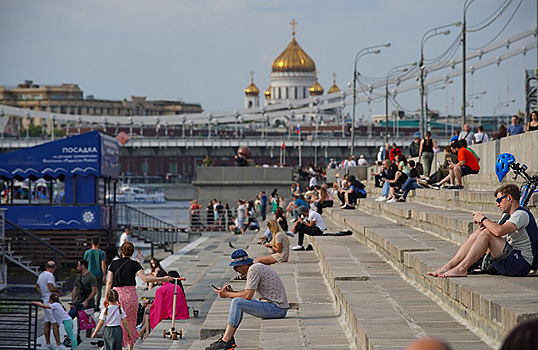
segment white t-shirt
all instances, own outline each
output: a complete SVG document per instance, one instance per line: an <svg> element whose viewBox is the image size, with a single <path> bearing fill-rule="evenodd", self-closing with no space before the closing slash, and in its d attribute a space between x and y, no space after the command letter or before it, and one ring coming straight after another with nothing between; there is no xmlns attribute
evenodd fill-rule
<svg viewBox="0 0 538 350"><path fill-rule="evenodd" d="M321 216L318 212L311 210L309 211L308 220L311 222L315 222L315 224L322 232L325 231L326 227L325 228L324 222Z"/></svg>
<svg viewBox="0 0 538 350"><path fill-rule="evenodd" d="M530 221L529 216L524 210L516 210L510 217L507 221L512 223L517 226L517 230L512 233L505 236L506 241L515 249L521 251L521 254L528 263L532 266L533 260L532 247L530 238L526 228Z"/></svg>
<svg viewBox="0 0 538 350"><path fill-rule="evenodd" d="M125 242L129 241L129 235L125 232L124 231L120 237L120 244L119 242L120 248Z"/></svg>
<svg viewBox="0 0 538 350"><path fill-rule="evenodd" d="M52 284L54 288L55 286L55 279L54 275L50 272L49 271L45 271L40 274L38 278L37 283L39 285L41 292L43 303L48 304L50 299L51 292L49 288L48 284Z"/></svg>
<svg viewBox="0 0 538 350"><path fill-rule="evenodd" d="M485 143L489 141L489 138L487 134L485 133L479 133L481 132L474 134L474 143Z"/></svg>
<svg viewBox="0 0 538 350"><path fill-rule="evenodd" d="M117 305L109 305L107 313L107 315L105 315L105 310L102 311L99 317L99 319L105 321L105 326L120 326L121 324L121 320L127 317L127 316L123 308L121 308L121 312L118 310L119 306Z"/></svg>
<svg viewBox="0 0 538 350"><path fill-rule="evenodd" d="M474 143L474 135L475 135L473 131L469 131L468 133L465 131L461 131L459 136L458 139L459 140L465 139L467 142L468 147Z"/></svg>
<svg viewBox="0 0 538 350"><path fill-rule="evenodd" d="M53 304L49 304L51 308L52 314L57 323L60 324L65 320L71 320L71 318L68 313L64 310L63 306L59 303L51 303Z"/></svg>
<svg viewBox="0 0 538 350"><path fill-rule="evenodd" d="M309 183L309 187L311 187L311 188L316 186L317 184L317 180L315 176L312 176L310 179Z"/></svg>
<svg viewBox="0 0 538 350"><path fill-rule="evenodd" d="M245 221L246 217L246 206L243 204L241 204L237 209L237 217L240 222L241 223L243 223Z"/></svg>
<svg viewBox="0 0 538 350"><path fill-rule="evenodd" d="M359 158L358 163L359 166L364 166L368 165L368 163L366 159L364 158Z"/></svg>

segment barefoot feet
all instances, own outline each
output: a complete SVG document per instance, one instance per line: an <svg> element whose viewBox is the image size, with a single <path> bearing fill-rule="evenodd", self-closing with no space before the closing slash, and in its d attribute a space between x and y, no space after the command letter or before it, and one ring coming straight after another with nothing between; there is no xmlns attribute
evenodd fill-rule
<svg viewBox="0 0 538 350"><path fill-rule="evenodd" d="M439 275L439 277L467 277L467 270L462 270L456 267L456 268L453 269Z"/></svg>
<svg viewBox="0 0 538 350"><path fill-rule="evenodd" d="M446 265L432 272L428 272L428 275L434 277L438 277L442 274L452 269Z"/></svg>

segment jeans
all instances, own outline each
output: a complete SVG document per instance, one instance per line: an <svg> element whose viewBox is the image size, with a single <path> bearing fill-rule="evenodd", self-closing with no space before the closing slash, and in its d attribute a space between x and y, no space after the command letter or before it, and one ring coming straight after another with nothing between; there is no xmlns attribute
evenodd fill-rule
<svg viewBox="0 0 538 350"><path fill-rule="evenodd" d="M415 178L408 178L404 184L403 183L402 190L403 192L402 197L405 200L410 190L413 189L421 188L417 182Z"/></svg>
<svg viewBox="0 0 538 350"><path fill-rule="evenodd" d="M261 213L262 221L265 221L266 219L266 213L267 205L261 205L260 209Z"/></svg>
<svg viewBox="0 0 538 350"><path fill-rule="evenodd" d="M388 197L389 195L390 187L390 183L386 181L384 181L381 194L383 195L381 196Z"/></svg>
<svg viewBox="0 0 538 350"><path fill-rule="evenodd" d="M287 309L279 307L272 303L255 300L248 300L241 298L234 298L231 303L229 313L228 324L237 329L242 321L244 311L245 312L256 317L264 319L273 319L284 318L287 314Z"/></svg>

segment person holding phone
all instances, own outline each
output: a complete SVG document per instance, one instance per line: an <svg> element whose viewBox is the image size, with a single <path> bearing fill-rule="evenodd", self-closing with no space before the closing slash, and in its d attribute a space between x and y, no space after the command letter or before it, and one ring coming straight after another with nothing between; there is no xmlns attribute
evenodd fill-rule
<svg viewBox="0 0 538 350"><path fill-rule="evenodd" d="M234 337L234 335L242 320L245 312L256 317L267 319L277 319L286 317L289 305L284 285L279 275L271 268L263 264L254 262L243 249L235 250L231 255L232 261L229 265L238 273L247 275L247 282L244 290L236 291L230 286L220 288L213 286L220 298L232 298L230 307L228 320L225 332L220 339L206 347L206 350L223 350L232 349L237 346ZM260 296L260 300L252 300L256 291Z"/></svg>

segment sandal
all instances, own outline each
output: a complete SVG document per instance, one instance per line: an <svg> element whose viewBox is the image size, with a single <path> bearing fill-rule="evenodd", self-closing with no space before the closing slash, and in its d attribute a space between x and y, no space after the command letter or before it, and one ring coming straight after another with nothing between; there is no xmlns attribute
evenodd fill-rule
<svg viewBox="0 0 538 350"><path fill-rule="evenodd" d="M232 280L246 280L247 278L246 274L244 275L239 275L233 278L235 279Z"/></svg>

